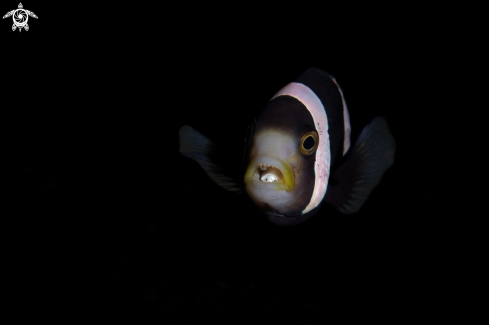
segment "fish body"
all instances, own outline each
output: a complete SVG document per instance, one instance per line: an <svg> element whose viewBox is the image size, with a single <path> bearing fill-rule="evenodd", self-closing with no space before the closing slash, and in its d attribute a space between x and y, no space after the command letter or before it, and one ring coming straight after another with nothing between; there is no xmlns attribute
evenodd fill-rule
<svg viewBox="0 0 489 325"><path fill-rule="evenodd" d="M255 204L273 224L288 226L295 225L303 222L318 212L323 202L327 202L344 214L354 213L360 208L380 181L382 176L394 161L395 143L385 119L378 117L365 127L352 148L350 138L351 130L349 113L342 91L334 77L319 69L311 68L276 93L260 112L259 117L246 129L243 159L239 181L227 176L212 158L219 150L212 141L189 126L183 126L180 130L180 153L197 161L212 179L220 186L230 191L247 194Z"/></svg>

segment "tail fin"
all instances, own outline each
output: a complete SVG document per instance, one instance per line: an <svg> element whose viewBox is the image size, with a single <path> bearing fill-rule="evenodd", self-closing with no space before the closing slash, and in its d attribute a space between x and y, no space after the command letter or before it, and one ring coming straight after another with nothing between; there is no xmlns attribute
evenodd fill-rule
<svg viewBox="0 0 489 325"><path fill-rule="evenodd" d="M384 173L394 163L395 145L395 141L384 118L380 117L376 117L364 128L346 160L332 175L333 184L329 185L326 197L326 201L342 213L347 214L357 212L365 202L372 191L379 183Z"/></svg>
<svg viewBox="0 0 489 325"><path fill-rule="evenodd" d="M216 154L216 145L208 138L188 125L184 125L179 129L180 143L180 153L185 156L194 160L199 164L214 182L228 191L240 193L241 192L239 184L235 180L230 177L225 175L221 167L217 165L213 162L211 157Z"/></svg>

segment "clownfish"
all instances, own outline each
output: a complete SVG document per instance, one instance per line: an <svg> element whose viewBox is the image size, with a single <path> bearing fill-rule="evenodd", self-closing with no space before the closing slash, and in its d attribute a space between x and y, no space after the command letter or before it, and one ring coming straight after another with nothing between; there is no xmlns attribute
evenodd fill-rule
<svg viewBox="0 0 489 325"><path fill-rule="evenodd" d="M231 192L246 193L271 223L287 226L295 225L303 222L319 211L321 204L326 201L343 214L350 214L359 210L373 190L379 183L384 173L393 164L395 151L395 141L384 118L376 117L362 131L354 145L350 147L350 136L351 130L349 112L341 89L334 77L323 71L315 68L310 68L301 74L295 81L288 84L276 93L259 113L259 117L249 125L246 131L243 158L239 181L224 174L223 169L213 161L212 157L218 150L212 141L188 125L182 126L179 131L181 154L196 161L216 184Z"/></svg>

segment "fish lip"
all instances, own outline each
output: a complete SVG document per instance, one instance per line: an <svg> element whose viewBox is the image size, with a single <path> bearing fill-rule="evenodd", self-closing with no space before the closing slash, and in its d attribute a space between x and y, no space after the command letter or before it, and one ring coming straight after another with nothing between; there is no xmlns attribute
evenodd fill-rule
<svg viewBox="0 0 489 325"><path fill-rule="evenodd" d="M287 163L280 159L274 157L266 156L257 156L250 161L246 170L244 178L244 183L249 184L252 182L257 182L265 186L273 187L278 190L285 190L289 192L294 189L294 175L291 168ZM273 167L279 170L282 174L282 179L272 182L265 182L260 180L257 176L258 171L260 166Z"/></svg>

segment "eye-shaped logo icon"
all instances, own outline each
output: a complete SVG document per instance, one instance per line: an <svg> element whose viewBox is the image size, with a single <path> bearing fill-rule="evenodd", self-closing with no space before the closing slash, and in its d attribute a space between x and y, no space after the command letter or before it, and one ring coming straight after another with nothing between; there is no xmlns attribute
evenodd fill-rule
<svg viewBox="0 0 489 325"><path fill-rule="evenodd" d="M29 16L37 19L39 17L32 12L28 10L23 9L23 5L19 2L18 8L9 12L3 16L3 19L12 16L14 24L12 26L12 31L15 31L18 27L19 33L23 27L27 32L29 29L29 27L27 23L28 19Z"/></svg>

